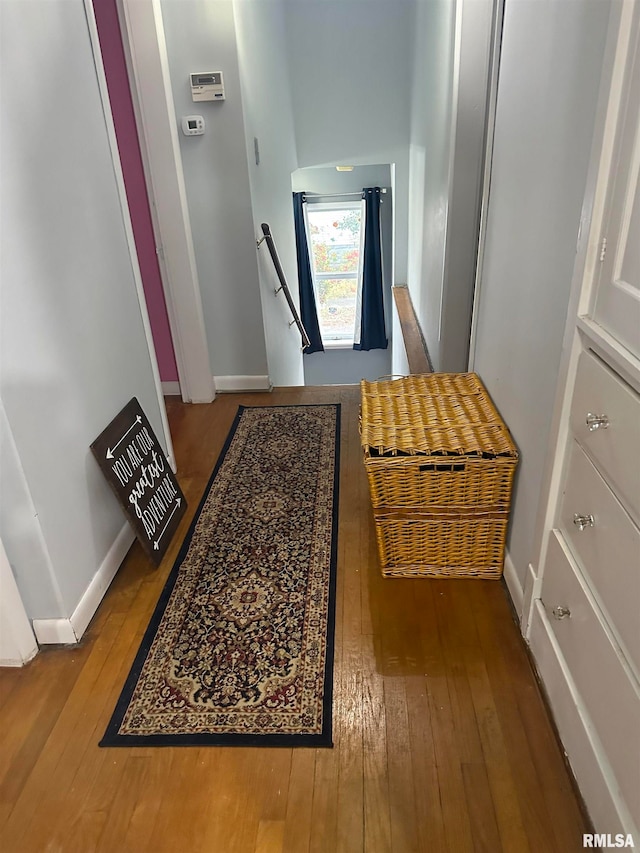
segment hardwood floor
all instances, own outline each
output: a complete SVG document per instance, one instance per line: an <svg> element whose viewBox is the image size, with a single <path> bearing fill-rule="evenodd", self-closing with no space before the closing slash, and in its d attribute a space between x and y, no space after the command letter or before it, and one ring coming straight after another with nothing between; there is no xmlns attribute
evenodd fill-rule
<svg viewBox="0 0 640 853"><path fill-rule="evenodd" d="M374 853L416 851L565 853L582 850L582 832L587 830L501 581L383 579L379 571L358 433L359 389L333 387L221 396L211 405L187 406L173 400L168 407L181 481L190 509L161 567L154 571L137 544L133 546L79 647L45 650L22 670L0 670L0 849L5 853L125 853L277 853ZM258 405L341 401L342 428L333 749L183 748L102 749L98 746L147 623L239 404Z"/></svg>

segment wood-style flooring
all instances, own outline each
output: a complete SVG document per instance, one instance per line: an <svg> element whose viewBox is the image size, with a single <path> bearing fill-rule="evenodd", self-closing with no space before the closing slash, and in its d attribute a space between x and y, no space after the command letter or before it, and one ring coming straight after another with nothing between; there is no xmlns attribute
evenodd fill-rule
<svg viewBox="0 0 640 853"><path fill-rule="evenodd" d="M160 569L154 569L135 543L79 646L44 650L23 670L0 670L0 850L4 853L255 853L404 853L410 851L571 853L582 849L582 832L588 831L501 581L382 579L378 566L366 478L361 460L358 432L359 391L355 386L277 390L270 394L225 395L209 405L186 406L174 399L167 404L182 486L190 509ZM333 749L183 748L102 749L98 746L147 623L239 405L342 402L342 428Z"/></svg>

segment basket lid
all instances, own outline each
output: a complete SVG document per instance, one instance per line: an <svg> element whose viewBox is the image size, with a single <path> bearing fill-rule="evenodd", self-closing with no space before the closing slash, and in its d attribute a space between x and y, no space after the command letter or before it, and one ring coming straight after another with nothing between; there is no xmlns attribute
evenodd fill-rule
<svg viewBox="0 0 640 853"><path fill-rule="evenodd" d="M418 455L452 456L471 455L484 458L507 457L517 458L517 451L509 432L476 373L461 374L437 374L415 375L398 379L373 382L361 381L361 441L365 452L371 457Z"/></svg>

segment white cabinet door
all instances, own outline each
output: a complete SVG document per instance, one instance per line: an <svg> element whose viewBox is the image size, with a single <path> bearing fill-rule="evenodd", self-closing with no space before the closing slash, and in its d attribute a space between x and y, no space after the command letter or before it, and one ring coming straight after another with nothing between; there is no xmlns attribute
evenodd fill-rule
<svg viewBox="0 0 640 853"><path fill-rule="evenodd" d="M616 127L616 136L608 174L600 177L607 179L610 187L603 224L601 250L593 318L636 356L640 356L640 79L640 3L636 2L635 9L630 22L621 24L621 40L627 40L624 61L624 76L619 100L611 106L612 112L607 119Z"/></svg>

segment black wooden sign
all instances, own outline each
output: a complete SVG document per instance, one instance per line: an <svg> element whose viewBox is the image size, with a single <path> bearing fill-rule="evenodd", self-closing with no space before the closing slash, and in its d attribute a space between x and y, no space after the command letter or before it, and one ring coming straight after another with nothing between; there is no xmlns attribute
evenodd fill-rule
<svg viewBox="0 0 640 853"><path fill-rule="evenodd" d="M160 562L186 509L186 501L161 447L136 397L134 397L95 440L90 447L100 467L130 519L140 543L157 566Z"/></svg>

